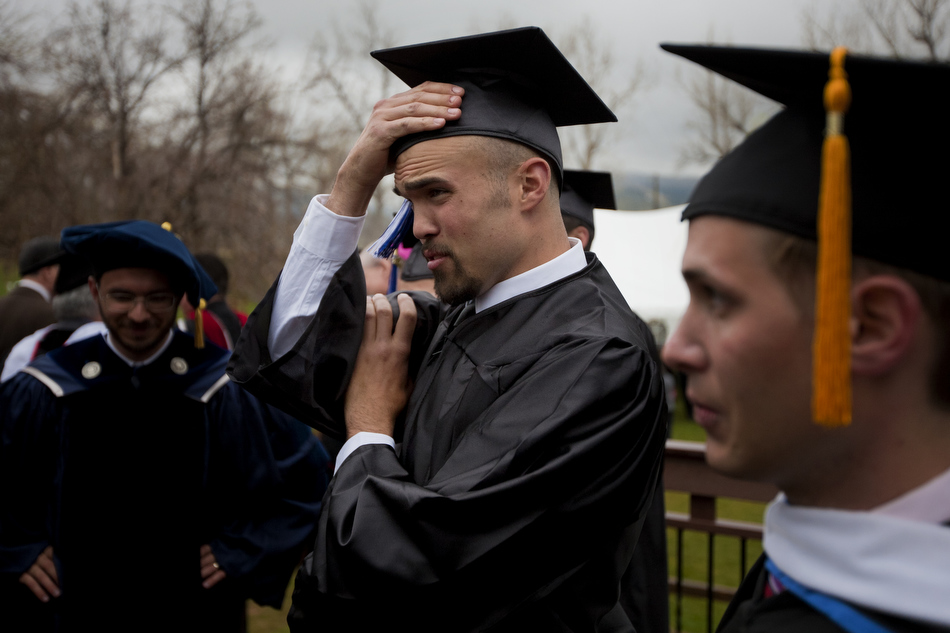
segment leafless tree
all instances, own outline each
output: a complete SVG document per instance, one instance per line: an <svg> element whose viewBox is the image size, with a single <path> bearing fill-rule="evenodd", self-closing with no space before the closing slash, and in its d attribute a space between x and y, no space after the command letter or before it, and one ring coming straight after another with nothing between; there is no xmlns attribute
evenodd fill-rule
<svg viewBox="0 0 950 633"><path fill-rule="evenodd" d="M689 99L694 106L695 116L687 121L687 128L694 132L680 152L680 166L691 164L709 165L728 153L750 133L778 109L777 105L754 93L709 71L693 69L685 80L685 88Z"/></svg>
<svg viewBox="0 0 950 633"><path fill-rule="evenodd" d="M839 44L860 52L881 54L899 58L920 58L935 61L950 59L950 38L948 32L950 25L950 0L861 0L853 5L814 5L802 13L803 42L813 50L827 50Z"/></svg>
<svg viewBox="0 0 950 633"><path fill-rule="evenodd" d="M304 80L303 90L311 97L313 106L308 112L305 137L310 149L304 184L315 192L329 192L339 167L366 124L374 103L406 88L383 66L369 56L369 51L394 46L394 34L380 21L379 0L359 0L355 20L347 25L333 19L333 28L326 29L312 42L306 65L308 72ZM392 184L387 178L377 189L367 214L359 245L365 246L381 234L399 205L391 190Z"/></svg>
<svg viewBox="0 0 950 633"><path fill-rule="evenodd" d="M0 259L14 262L20 243L43 232L45 228L26 222L26 214L19 212L17 201L25 196L28 167L35 155L34 121L31 113L34 97L25 87L32 77L37 61L36 48L29 32L29 16L13 7L11 2L0 2L0 217L4 218L4 231L0 233Z"/></svg>
<svg viewBox="0 0 950 633"><path fill-rule="evenodd" d="M161 144L153 144L154 177L142 186L150 192L160 218L171 221L193 250L215 250L230 266L237 299L258 300L276 275L287 252L293 219L279 213L282 153L288 142L288 117L280 105L281 88L272 71L256 62L254 56L262 46L251 39L262 22L250 4L224 0L186 0L172 12L184 43L175 77L181 98L163 107L169 113L162 129Z"/></svg>
<svg viewBox="0 0 950 633"><path fill-rule="evenodd" d="M67 12L68 20L65 25L55 29L45 43L49 71L64 97L64 106L78 115L99 117L107 134L110 148L113 191L101 203L117 218L136 217L142 198L129 185L128 179L134 169L133 144L142 139L136 137L150 93L164 75L178 66L181 60L168 54L166 47L166 35L163 21L150 5L120 5L112 0L96 0L89 6L72 3Z"/></svg>
<svg viewBox="0 0 950 633"><path fill-rule="evenodd" d="M639 60L632 64L620 64L614 55L612 42L596 30L589 18L586 18L569 30L559 42L559 48L621 122L633 113L635 100L650 84L647 72ZM618 135L626 127L609 124L562 127L560 132L564 162L573 168L592 169L596 161L610 144L618 140Z"/></svg>

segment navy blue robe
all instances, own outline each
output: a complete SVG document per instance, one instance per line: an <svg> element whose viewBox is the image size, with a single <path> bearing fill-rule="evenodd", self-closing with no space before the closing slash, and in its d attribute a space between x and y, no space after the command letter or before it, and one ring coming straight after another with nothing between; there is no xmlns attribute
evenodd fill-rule
<svg viewBox="0 0 950 633"><path fill-rule="evenodd" d="M309 544L329 477L327 454L308 427L250 395L225 377L228 353L212 345L198 351L191 337L177 332L170 346L152 363L134 369L113 353L100 335L48 353L5 384L0 392L0 595L0 629L24 619L32 630L149 630L193 629L198 622L219 630L239 617L246 599L279 608L291 574ZM17 581L47 545L53 546L63 596L44 606ZM208 543L228 578L209 590L201 588L199 547Z"/></svg>

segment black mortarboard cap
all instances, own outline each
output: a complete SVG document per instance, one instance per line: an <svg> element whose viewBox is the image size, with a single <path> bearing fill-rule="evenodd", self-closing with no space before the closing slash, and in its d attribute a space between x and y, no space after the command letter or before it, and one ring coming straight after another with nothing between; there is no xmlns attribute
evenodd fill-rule
<svg viewBox="0 0 950 633"><path fill-rule="evenodd" d="M412 88L428 80L456 84L466 89L461 106L462 115L457 121L448 121L442 129L402 137L393 144L391 152L394 157L416 143L429 139L463 135L488 136L516 141L537 151L553 163L560 184L563 167L560 144L556 127L616 121L616 117L539 27L524 27L508 30L374 51L372 55Z"/></svg>
<svg viewBox="0 0 950 633"><path fill-rule="evenodd" d="M63 254L59 241L53 237L42 236L26 241L20 251L18 262L20 276L34 273L42 268L58 263Z"/></svg>
<svg viewBox="0 0 950 633"><path fill-rule="evenodd" d="M148 221L134 220L68 227L62 231L62 246L68 252L88 259L97 276L107 271L119 268L149 268L161 271L167 275L172 285L186 294L189 302L194 306L199 306L202 298L207 300L217 292L214 283L181 240L175 234L159 225Z"/></svg>
<svg viewBox="0 0 950 633"><path fill-rule="evenodd" d="M946 281L950 279L950 264L943 251L945 238L927 222L943 206L945 196L941 185L948 161L942 152L950 139L950 122L944 111L950 91L950 65L852 55L841 47L829 53L695 46L663 46L666 50L681 55L787 106L721 160L698 184L682 217L687 219L709 214L738 218L818 242L815 302L815 331L813 339L812 414L816 422L832 427L849 424L852 416L850 311L851 253Z"/></svg>
<svg viewBox="0 0 950 633"><path fill-rule="evenodd" d="M86 284L90 276L94 275L94 270L88 259L71 253L65 252L60 262L60 267L55 281L54 290L55 294L63 294Z"/></svg>
<svg viewBox="0 0 950 633"><path fill-rule="evenodd" d="M434 274L428 267L428 262L422 252L422 243L417 241L412 247L408 256L402 263L400 267L400 277L405 281L415 281L433 278Z"/></svg>
<svg viewBox="0 0 950 633"><path fill-rule="evenodd" d="M945 256L946 237L933 228L931 219L947 202L943 184L949 161L944 152L950 143L950 118L945 111L950 95L950 65L847 54L843 65L852 93L851 105L844 117L844 132L851 147L852 253L944 280L950 280L950 259ZM683 214L684 219L710 214L729 216L809 239L816 239L822 148L826 119L822 93L829 76L829 54L799 51L663 44L665 48L787 106L713 167L696 187Z"/></svg>
<svg viewBox="0 0 950 633"><path fill-rule="evenodd" d="M616 209L616 205L613 188L611 174L607 172L579 170L564 170L564 186L560 198L560 207L563 214L576 218L592 229L594 228L594 216L593 212L594 208L609 209Z"/></svg>

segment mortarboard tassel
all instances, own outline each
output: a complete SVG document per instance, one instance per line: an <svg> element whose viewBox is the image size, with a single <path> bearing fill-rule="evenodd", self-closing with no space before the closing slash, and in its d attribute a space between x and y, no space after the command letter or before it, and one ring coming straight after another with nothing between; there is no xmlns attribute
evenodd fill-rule
<svg viewBox="0 0 950 633"><path fill-rule="evenodd" d="M850 321L851 251L851 210L850 149L843 129L844 115L851 103L851 91L844 68L846 49L838 46L830 55L829 80L825 87L824 100L828 118L822 153L821 181L818 220L818 253L816 299L816 316L813 353L813 418L816 423L829 427L850 425L852 416Z"/></svg>
<svg viewBox="0 0 950 633"><path fill-rule="evenodd" d="M202 314L206 307L206 302L203 298L199 300L199 305L195 311L195 349L203 349L205 345L204 344L203 321ZM161 227L167 231L173 232L173 228L171 223L166 221L161 224ZM176 234L176 237L181 237Z"/></svg>
<svg viewBox="0 0 950 633"><path fill-rule="evenodd" d="M384 232L385 233L367 248L375 257L389 258L412 229L414 216L412 202L405 200Z"/></svg>
<svg viewBox="0 0 950 633"><path fill-rule="evenodd" d="M206 302L204 298L199 299L199 304L195 311L195 316L194 320L195 324L195 347L198 349L203 349L205 345L204 344L203 319L203 313L206 307Z"/></svg>

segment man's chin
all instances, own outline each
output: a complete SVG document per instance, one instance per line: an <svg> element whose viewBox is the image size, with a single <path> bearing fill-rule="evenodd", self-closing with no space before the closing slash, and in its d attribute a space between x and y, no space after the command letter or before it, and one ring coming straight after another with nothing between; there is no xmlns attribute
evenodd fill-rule
<svg viewBox="0 0 950 633"><path fill-rule="evenodd" d="M434 291L441 301L447 304L454 306L462 304L473 299L478 295L478 291L473 283L464 284L452 283L443 276L434 275Z"/></svg>
<svg viewBox="0 0 950 633"><path fill-rule="evenodd" d="M122 348L136 355L150 355L151 352L157 351L163 338L154 335L144 336L138 336L118 335L117 339Z"/></svg>

